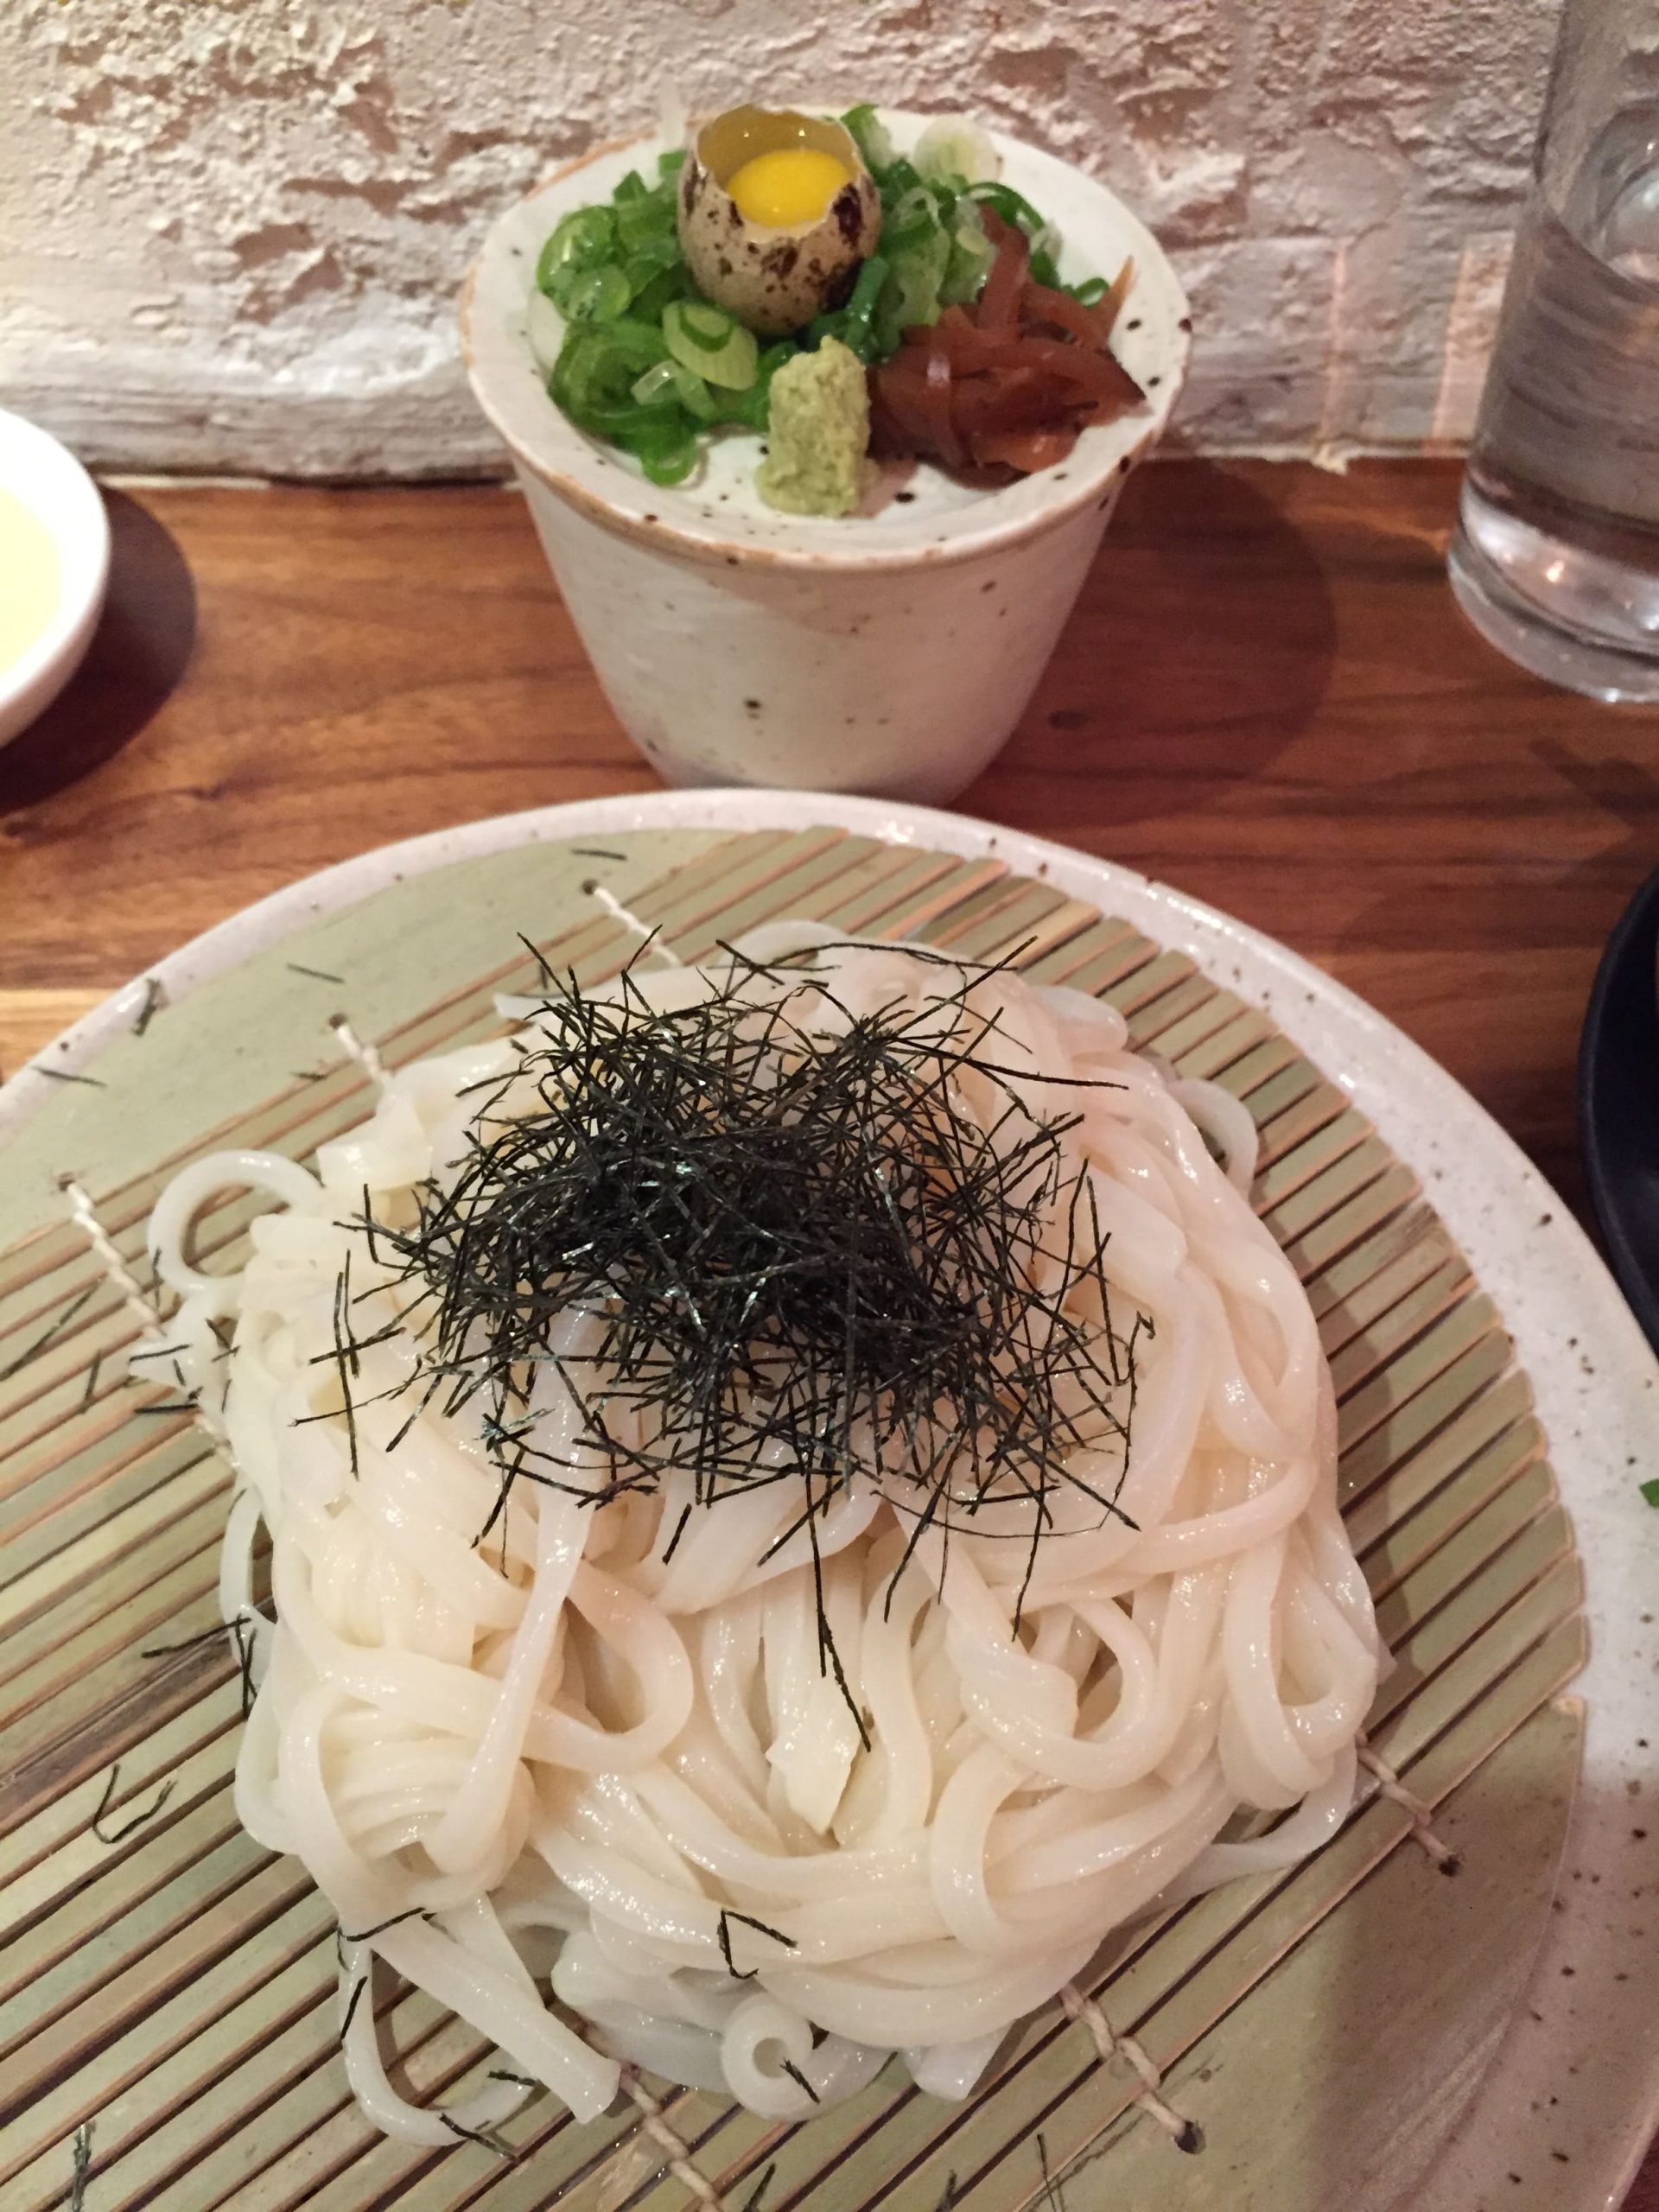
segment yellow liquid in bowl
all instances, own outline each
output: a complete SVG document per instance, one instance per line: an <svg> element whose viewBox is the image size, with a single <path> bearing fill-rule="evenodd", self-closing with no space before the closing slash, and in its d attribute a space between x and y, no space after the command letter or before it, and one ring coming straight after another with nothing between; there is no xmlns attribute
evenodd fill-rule
<svg viewBox="0 0 1659 2212"><path fill-rule="evenodd" d="M3 677L41 637L57 612L60 596L60 563L56 543L43 521L12 494L0 489L0 677Z"/></svg>

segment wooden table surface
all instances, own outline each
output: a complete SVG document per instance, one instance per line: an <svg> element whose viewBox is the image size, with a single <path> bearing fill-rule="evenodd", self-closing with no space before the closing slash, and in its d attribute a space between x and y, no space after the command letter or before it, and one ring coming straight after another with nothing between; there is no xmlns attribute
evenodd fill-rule
<svg viewBox="0 0 1659 2212"><path fill-rule="evenodd" d="M1554 690L1507 665L1463 625L1443 579L1458 471L1439 461L1359 464L1344 477L1297 466L1179 460L1139 474L1039 693L1001 759L960 801L963 810L1057 837L1170 880L1285 940L1367 997L1451 1070L1520 1141L1576 1209L1585 1204L1573 1122L1577 1034L1599 954L1624 905L1659 857L1659 711L1610 709ZM116 547L110 608L86 667L54 710L0 755L0 1066L10 1067L101 995L195 932L294 878L376 844L503 810L656 785L600 694L550 580L520 499L495 487L330 490L184 487L111 492ZM1659 2158L1651 2158L1630 2205L1659 2212Z"/></svg>

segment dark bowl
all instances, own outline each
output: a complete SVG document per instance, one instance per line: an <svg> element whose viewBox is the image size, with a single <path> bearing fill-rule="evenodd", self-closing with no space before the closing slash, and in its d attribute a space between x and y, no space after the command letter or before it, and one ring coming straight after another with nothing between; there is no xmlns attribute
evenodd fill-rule
<svg viewBox="0 0 1659 2212"><path fill-rule="evenodd" d="M1614 930L1599 963L1581 1035L1579 1061L1579 1128L1590 1192L1614 1274L1650 1343L1659 1351L1659 991L1655 968L1659 949L1659 870L1643 883Z"/></svg>

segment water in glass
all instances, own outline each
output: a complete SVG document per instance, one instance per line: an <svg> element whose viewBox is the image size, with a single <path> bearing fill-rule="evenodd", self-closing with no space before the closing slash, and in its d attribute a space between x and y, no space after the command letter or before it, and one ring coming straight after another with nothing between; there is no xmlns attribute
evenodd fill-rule
<svg viewBox="0 0 1659 2212"><path fill-rule="evenodd" d="M1621 111L1594 138L1557 207L1535 183L1520 225L1493 358L1480 409L1450 562L1452 587L1476 625L1513 658L1554 680L1607 699L1659 699L1659 103Z"/></svg>

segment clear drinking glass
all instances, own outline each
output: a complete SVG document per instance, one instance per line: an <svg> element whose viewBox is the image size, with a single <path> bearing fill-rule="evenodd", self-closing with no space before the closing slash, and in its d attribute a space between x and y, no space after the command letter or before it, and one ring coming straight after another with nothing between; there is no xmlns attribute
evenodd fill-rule
<svg viewBox="0 0 1659 2212"><path fill-rule="evenodd" d="M1476 626L1513 660L1566 687L1607 700L1659 700L1659 0L1567 0L1535 158L1466 473L1448 569L1455 595Z"/></svg>

